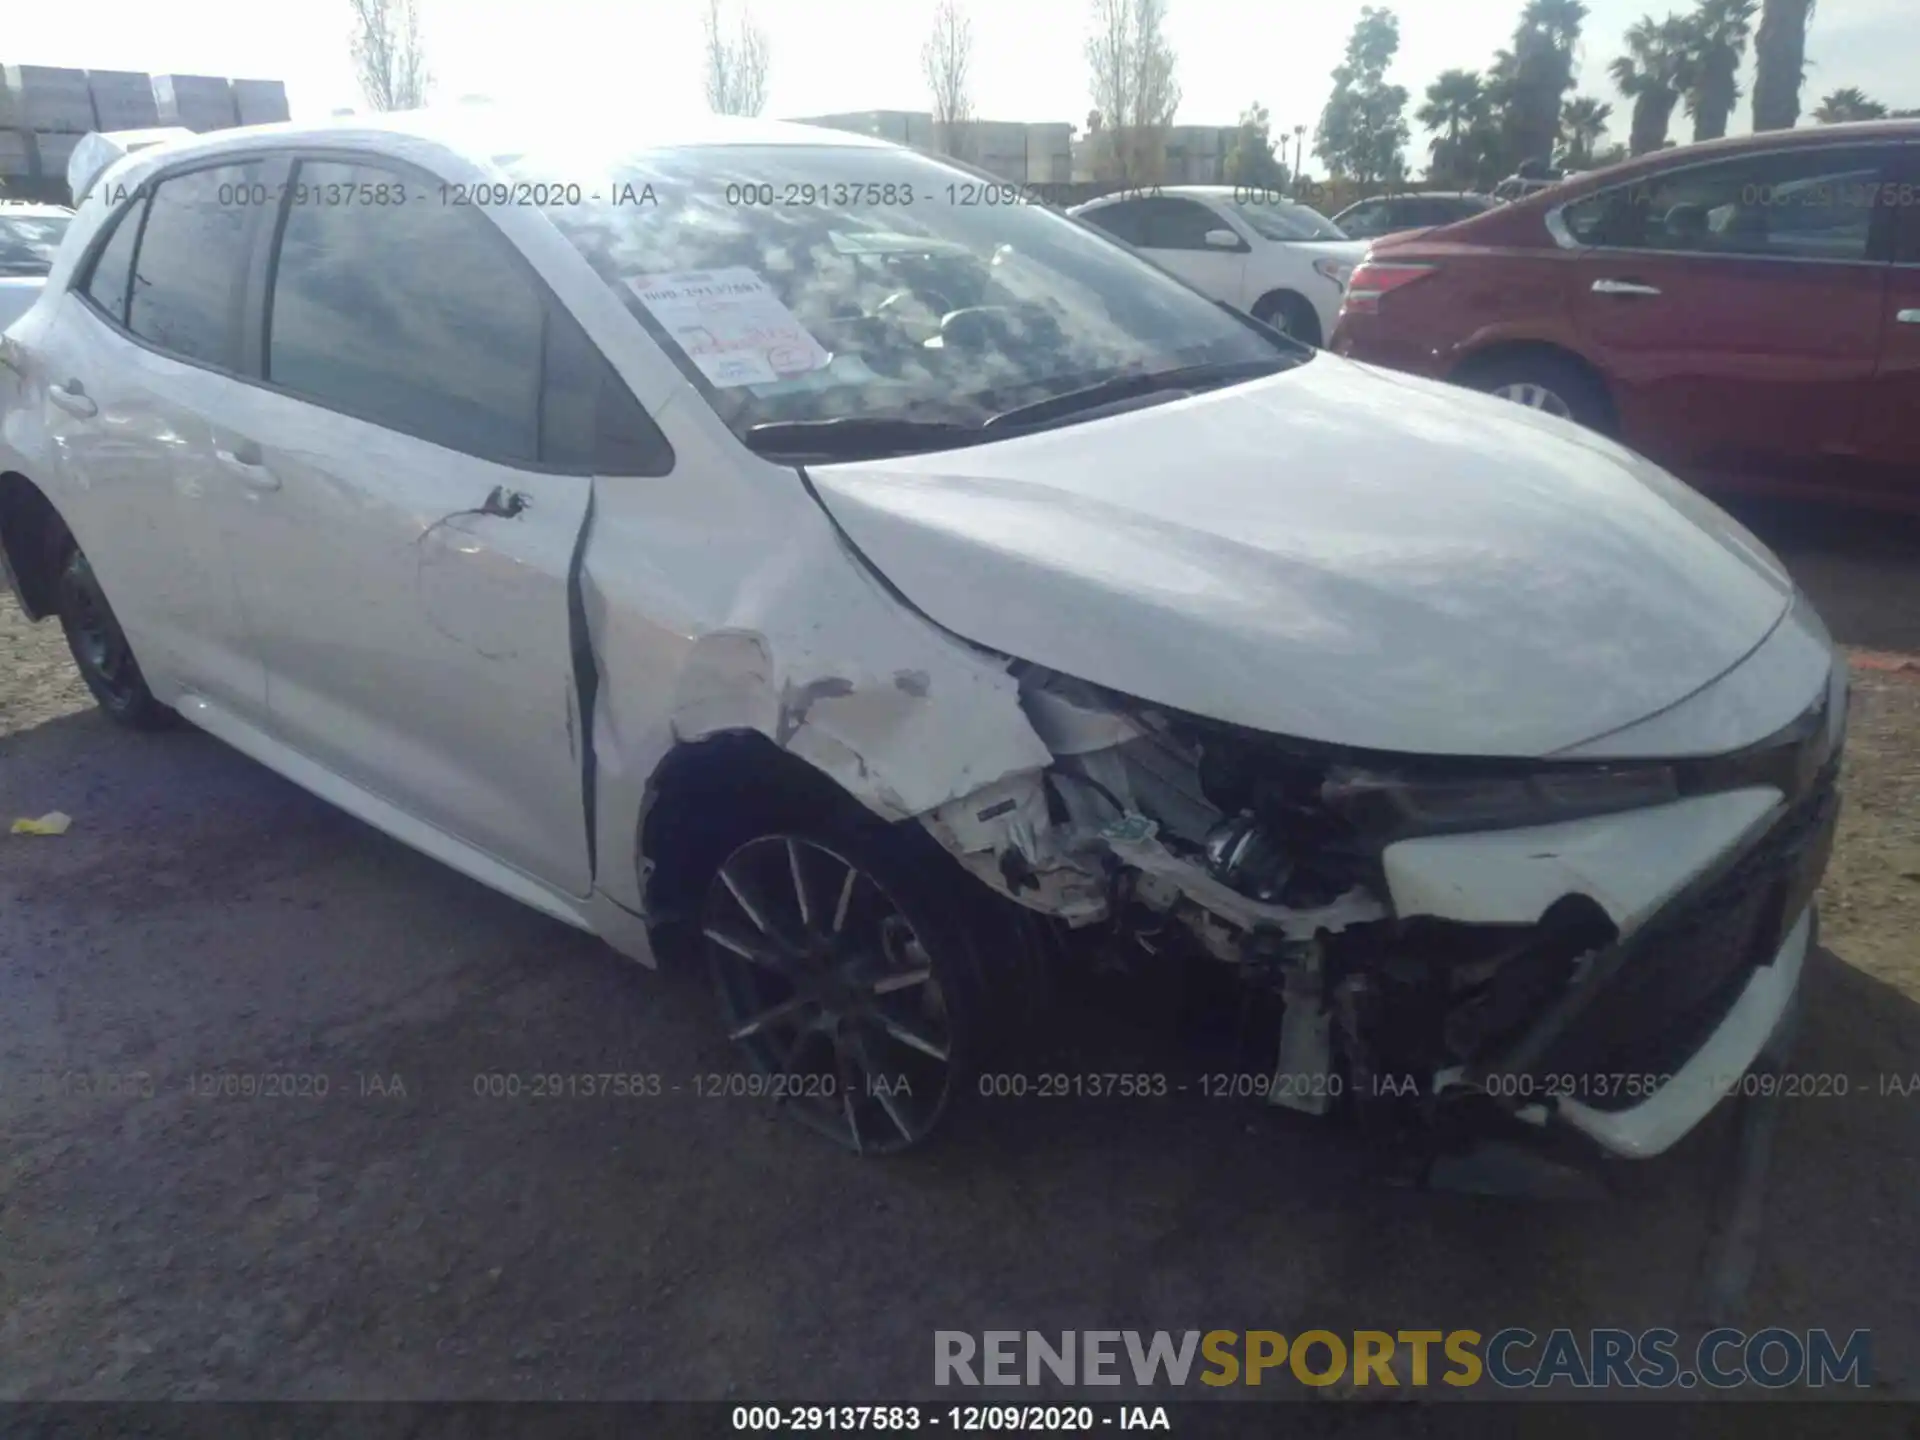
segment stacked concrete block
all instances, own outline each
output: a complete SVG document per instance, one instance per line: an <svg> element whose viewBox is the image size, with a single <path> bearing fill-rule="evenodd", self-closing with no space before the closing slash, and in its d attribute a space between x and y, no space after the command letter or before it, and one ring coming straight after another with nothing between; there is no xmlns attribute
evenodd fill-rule
<svg viewBox="0 0 1920 1440"><path fill-rule="evenodd" d="M31 132L0 130L0 181L20 181L29 179L35 174L35 149Z"/></svg>
<svg viewBox="0 0 1920 1440"><path fill-rule="evenodd" d="M232 84L225 78L190 75L163 75L154 77L154 88L161 125L176 125L198 132L235 127L239 121Z"/></svg>
<svg viewBox="0 0 1920 1440"><path fill-rule="evenodd" d="M44 180L61 180L67 175L69 161L75 148L84 137L74 133L40 132L35 135L39 176Z"/></svg>
<svg viewBox="0 0 1920 1440"><path fill-rule="evenodd" d="M87 72L87 80L99 131L110 132L154 128L159 124L158 109L151 76L143 72L129 72L95 70Z"/></svg>
<svg viewBox="0 0 1920 1440"><path fill-rule="evenodd" d="M280 81L237 79L232 82L232 89L240 124L244 126L284 122L290 119L290 112L284 83Z"/></svg>
<svg viewBox="0 0 1920 1440"><path fill-rule="evenodd" d="M7 66L5 72L8 99L6 127L40 132L84 134L98 128L86 71L29 65Z"/></svg>
<svg viewBox="0 0 1920 1440"><path fill-rule="evenodd" d="M1065 123L1039 123L1026 126L1026 181L1036 184L1058 184L1070 181L1072 177L1072 127Z"/></svg>

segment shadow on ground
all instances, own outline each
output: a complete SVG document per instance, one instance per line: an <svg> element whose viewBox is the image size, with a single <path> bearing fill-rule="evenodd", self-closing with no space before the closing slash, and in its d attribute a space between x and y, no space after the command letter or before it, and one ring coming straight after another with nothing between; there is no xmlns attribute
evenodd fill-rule
<svg viewBox="0 0 1920 1440"><path fill-rule="evenodd" d="M0 741L0 814L66 809L78 822L62 840L0 839L0 1398L931 1397L935 1329L1573 1328L1696 1324L1735 1133L1724 1113L1661 1161L1619 1168L1617 1200L1551 1206L1385 1190L1362 1172L1338 1131L1303 1117L1202 1099L983 1101L953 1142L919 1159L857 1162L749 1101L694 1098L693 1077L734 1068L697 977L653 974L387 840L200 734L125 735L88 712ZM1920 1017L1909 1000L1835 961L1815 963L1800 1069L1846 1075L1847 1095L1784 1102L1757 1273L1737 1324L1872 1328L1882 1378L1910 1396L1920 1320L1920 1110L1878 1078L1920 1072ZM1056 1043L1116 1063L1164 1064L1162 1049L1115 1016L1069 1008ZM653 1098L527 1099L532 1075L658 1074ZM153 1077L152 1093L47 1093L47 1073ZM224 1095L225 1076L280 1076L292 1096ZM487 1076L521 1076L520 1098L491 1095Z"/></svg>

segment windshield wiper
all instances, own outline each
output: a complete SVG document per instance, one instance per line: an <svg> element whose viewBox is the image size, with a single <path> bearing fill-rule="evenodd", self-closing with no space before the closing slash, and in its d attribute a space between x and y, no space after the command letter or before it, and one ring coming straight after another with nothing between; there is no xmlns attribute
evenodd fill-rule
<svg viewBox="0 0 1920 1440"><path fill-rule="evenodd" d="M1194 391L1259 378L1290 368L1296 361L1285 355L1255 360L1196 364L1149 371L1126 371L1099 382L1000 412L989 418L982 427L995 432L1027 427L1155 393Z"/></svg>
<svg viewBox="0 0 1920 1440"><path fill-rule="evenodd" d="M880 416L842 416L823 419L761 422L748 427L743 438L749 448L766 457L795 462L813 461L823 463L844 460L879 458L953 448L995 437L983 434L981 426L969 423Z"/></svg>

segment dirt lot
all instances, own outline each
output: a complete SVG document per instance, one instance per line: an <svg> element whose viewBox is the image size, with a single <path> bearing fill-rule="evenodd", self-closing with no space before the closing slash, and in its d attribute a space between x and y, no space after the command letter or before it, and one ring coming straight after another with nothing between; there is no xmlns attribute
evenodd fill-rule
<svg viewBox="0 0 1920 1440"><path fill-rule="evenodd" d="M0 1398L776 1397L836 1400L930 1398L933 1329L1301 1328L1699 1326L1724 1267L1736 1118L1728 1109L1665 1158L1619 1169L1616 1198L1598 1205L1533 1203L1387 1190L1365 1174L1336 1134L1302 1117L1202 1101L1003 1101L934 1154L895 1163L854 1162L746 1102L691 1098L531 1102L476 1094L476 1075L647 1071L676 1081L729 1066L697 978L654 975L394 844L196 732L128 736L90 709L51 627L30 628L0 602L0 821L60 808L76 821L63 839L0 838ZM1920 672L1861 667L1847 779L1849 799L1797 1068L1848 1076L1848 1094L1782 1102L1753 1275L1729 1323L1873 1330L1880 1394L1920 1395L1920 1099L1882 1093L1881 1075L1920 1077ZM1912 528L1761 520L1849 644L1920 654L1920 544ZM1118 1015L1084 1015L1059 1043L1146 1068L1162 1053ZM300 1076L296 1098L206 1096L195 1076ZM150 1074L153 1093L85 1093L48 1077Z"/></svg>

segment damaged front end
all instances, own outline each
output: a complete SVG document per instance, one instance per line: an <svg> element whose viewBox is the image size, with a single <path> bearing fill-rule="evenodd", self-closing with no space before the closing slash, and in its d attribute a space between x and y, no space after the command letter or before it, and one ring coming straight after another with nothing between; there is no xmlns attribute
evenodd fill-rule
<svg viewBox="0 0 1920 1440"><path fill-rule="evenodd" d="M1312 1114L1345 1105L1371 1129L1431 1142L1480 1116L1541 1127L1561 1102L1588 1115L1643 1099L1691 1057L1806 913L1831 840L1838 730L1818 708L1773 742L1737 756L1692 764L1496 761L1368 755L1163 710L1048 670L1015 666L1028 719L1055 758L1045 771L1014 776L928 813L922 823L973 873L1007 897L1141 963L1222 964L1279 1019L1253 1053L1235 1060L1272 1078L1249 1092ZM1628 1154L1602 1120L1581 1127ZM1624 1070L1650 1080L1608 1088Z"/></svg>

